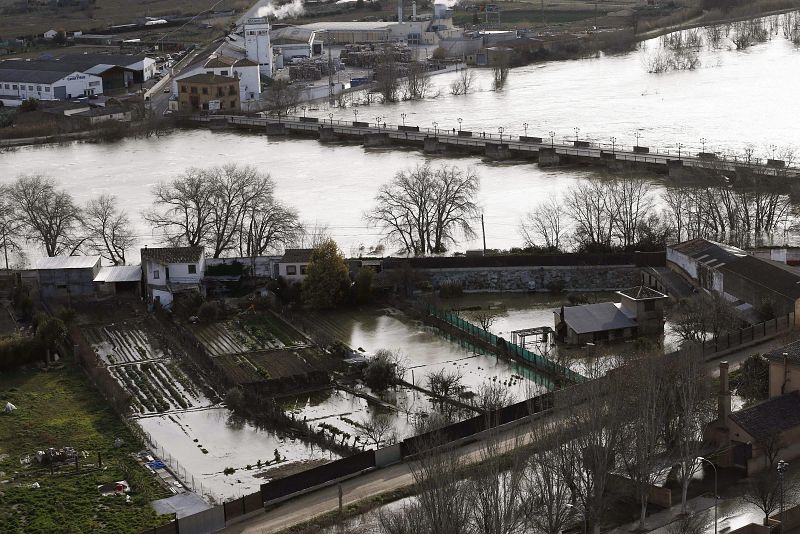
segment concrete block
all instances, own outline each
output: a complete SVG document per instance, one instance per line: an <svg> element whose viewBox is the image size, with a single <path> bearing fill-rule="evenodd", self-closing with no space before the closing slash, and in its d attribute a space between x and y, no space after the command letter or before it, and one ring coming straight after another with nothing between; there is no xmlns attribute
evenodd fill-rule
<svg viewBox="0 0 800 534"><path fill-rule="evenodd" d="M287 135L288 133L285 123L267 123L265 127L265 133L268 135Z"/></svg>
<svg viewBox="0 0 800 534"><path fill-rule="evenodd" d="M339 136L335 132L333 128L329 127L322 127L322 125L319 129L319 140L322 142L334 142L340 140Z"/></svg>
<svg viewBox="0 0 800 534"><path fill-rule="evenodd" d="M363 135L363 143L365 147L376 147L391 146L391 140L388 133L368 133Z"/></svg>
<svg viewBox="0 0 800 534"><path fill-rule="evenodd" d="M428 153L434 153L443 152L444 146L439 141L437 137L426 137L424 140L423 152Z"/></svg>
<svg viewBox="0 0 800 534"><path fill-rule="evenodd" d="M504 144L486 143L485 148L485 153L486 157L491 159L498 160L507 160L511 158L511 152L509 148L508 144Z"/></svg>
<svg viewBox="0 0 800 534"><path fill-rule="evenodd" d="M556 152L554 148L540 148L538 155L538 162L540 166L557 166L561 161L560 157Z"/></svg>

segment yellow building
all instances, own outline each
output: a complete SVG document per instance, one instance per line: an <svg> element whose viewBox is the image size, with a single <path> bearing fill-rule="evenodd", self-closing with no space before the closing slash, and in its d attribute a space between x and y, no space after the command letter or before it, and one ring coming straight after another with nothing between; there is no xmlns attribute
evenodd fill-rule
<svg viewBox="0 0 800 534"><path fill-rule="evenodd" d="M239 79L235 77L202 73L178 80L178 108L180 112L190 113L195 112L221 112L240 111L241 107L240 100Z"/></svg>

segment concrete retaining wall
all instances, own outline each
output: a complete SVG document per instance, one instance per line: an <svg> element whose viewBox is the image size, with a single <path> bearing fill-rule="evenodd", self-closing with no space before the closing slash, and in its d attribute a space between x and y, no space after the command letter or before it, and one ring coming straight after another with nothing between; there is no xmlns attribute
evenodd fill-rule
<svg viewBox="0 0 800 534"><path fill-rule="evenodd" d="M595 291L614 290L632 287L640 283L640 268L632 265L620 266L572 266L469 268L439 269L414 269L421 280L429 280L435 288L447 283L461 284L466 291L548 291L555 287L563 287L563 291Z"/></svg>

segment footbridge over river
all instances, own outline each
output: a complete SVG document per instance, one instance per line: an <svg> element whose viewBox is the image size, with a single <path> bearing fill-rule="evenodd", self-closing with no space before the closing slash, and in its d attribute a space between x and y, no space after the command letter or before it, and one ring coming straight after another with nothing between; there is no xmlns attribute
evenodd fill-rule
<svg viewBox="0 0 800 534"><path fill-rule="evenodd" d="M658 151L644 146L627 147L577 139L573 141L556 140L552 134L547 138L523 135L509 135L461 130L389 124L289 116L282 117L223 115L196 115L189 118L192 123L207 124L213 129L236 128L260 130L269 135L302 135L316 138L323 142L359 142L368 147L410 146L423 149L425 153L476 154L495 160L534 160L543 166L554 166L562 164L577 164L599 166L615 170L635 169L668 175L677 179L708 176L722 174L732 181L751 176L772 177L778 180L796 178L800 173L800 168L789 165L783 160L721 155L714 152L688 153L679 144L677 150Z"/></svg>

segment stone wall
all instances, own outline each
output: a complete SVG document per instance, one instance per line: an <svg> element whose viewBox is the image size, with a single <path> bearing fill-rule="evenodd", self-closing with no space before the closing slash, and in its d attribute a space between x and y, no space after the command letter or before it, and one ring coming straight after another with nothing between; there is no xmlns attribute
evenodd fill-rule
<svg viewBox="0 0 800 534"><path fill-rule="evenodd" d="M640 268L633 265L621 265L617 266L548 266L433 269L415 269L415 274L419 281L427 280L436 288L447 283L461 284L465 291L549 291L554 287L562 287L564 291L575 292L616 290L635 286L641 283Z"/></svg>

